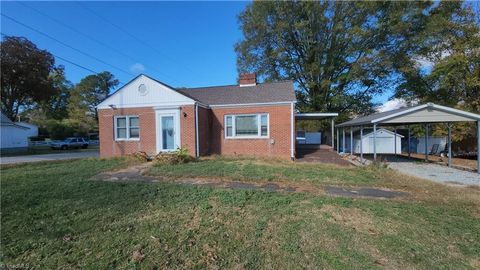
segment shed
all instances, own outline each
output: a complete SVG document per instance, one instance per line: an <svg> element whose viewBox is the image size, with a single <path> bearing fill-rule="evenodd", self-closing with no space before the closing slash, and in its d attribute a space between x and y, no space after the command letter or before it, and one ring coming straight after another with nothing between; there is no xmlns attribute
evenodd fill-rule
<svg viewBox="0 0 480 270"><path fill-rule="evenodd" d="M363 154L373 154L374 149L373 145L374 137L376 137L377 149L376 148L377 153L382 154L395 154L395 152L400 155L401 151L401 141L404 136L382 128L377 130L375 136L373 131L365 135L361 138L362 142L360 142L360 136L356 137L354 135L353 145L353 149L355 154L360 154L360 145L363 145ZM349 148L349 144L347 139L347 149ZM396 147L394 146L396 142Z"/></svg>

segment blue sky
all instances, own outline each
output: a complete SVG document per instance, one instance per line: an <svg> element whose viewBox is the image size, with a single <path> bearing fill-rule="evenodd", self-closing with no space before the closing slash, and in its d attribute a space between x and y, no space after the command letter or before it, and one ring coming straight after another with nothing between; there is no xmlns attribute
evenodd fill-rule
<svg viewBox="0 0 480 270"><path fill-rule="evenodd" d="M237 21L237 16L249 2L80 2L7 2L1 1L2 13L22 23L47 34L97 59L102 59L103 63L65 46L2 16L1 21L2 34L26 37L35 43L39 48L48 50L53 54L98 72L107 70L113 73L122 83L126 83L139 73L144 73L173 86L192 87L215 85L235 84L238 76L236 66L236 57L233 45L243 37ZM56 57L56 63L65 66L67 78L74 83L91 73ZM382 102L388 99L390 92L380 97L375 97L375 102Z"/></svg>

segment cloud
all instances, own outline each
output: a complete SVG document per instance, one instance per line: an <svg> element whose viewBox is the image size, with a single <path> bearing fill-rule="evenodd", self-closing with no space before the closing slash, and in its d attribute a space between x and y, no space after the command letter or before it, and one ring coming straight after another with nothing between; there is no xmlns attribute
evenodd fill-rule
<svg viewBox="0 0 480 270"><path fill-rule="evenodd" d="M387 101L382 105L377 108L378 113L379 112L383 112L392 110L397 109L408 106L407 102L405 100L396 98L395 99Z"/></svg>
<svg viewBox="0 0 480 270"><path fill-rule="evenodd" d="M139 63L137 63L133 64L130 68L130 71L133 73L143 73L145 70L145 68L143 64Z"/></svg>

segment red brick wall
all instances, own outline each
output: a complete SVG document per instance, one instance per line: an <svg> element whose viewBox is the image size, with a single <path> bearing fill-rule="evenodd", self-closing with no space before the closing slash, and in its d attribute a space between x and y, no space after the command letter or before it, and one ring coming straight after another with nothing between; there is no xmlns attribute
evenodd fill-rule
<svg viewBox="0 0 480 270"><path fill-rule="evenodd" d="M156 150L155 119L155 111L150 107L143 107L141 108L109 109L102 109L98 111L99 119L99 129L100 151L101 157L119 156L133 153L139 151L143 151L153 155ZM114 136L114 115L139 115L140 133L140 140L136 141L115 141Z"/></svg>
<svg viewBox="0 0 480 270"><path fill-rule="evenodd" d="M99 127L100 153L101 157L106 157L126 155L140 151L143 151L151 155L156 154L156 133L155 110L151 107L142 107L140 108L110 109L102 109L98 111L99 117ZM138 115L140 126L140 140L134 141L114 141L114 115L120 116L123 115ZM195 117L194 106L182 106L180 115L181 135L180 134L182 147L188 148L190 155L195 156Z"/></svg>
<svg viewBox="0 0 480 270"><path fill-rule="evenodd" d="M210 149L211 139L210 140L211 132L211 110L202 107L198 107L199 127L199 143L200 147L199 151L201 156L207 155L210 153Z"/></svg>
<svg viewBox="0 0 480 270"><path fill-rule="evenodd" d="M187 106L182 106L181 109L180 115L181 135L180 133L182 147L187 148L191 156L195 156L195 147L196 149L195 143L196 139L195 128L195 112L194 105L189 105ZM185 115L186 112L186 117Z"/></svg>
<svg viewBox="0 0 480 270"><path fill-rule="evenodd" d="M216 154L231 155L243 155L274 156L290 158L291 144L291 129L290 122L291 116L290 105L254 107L240 108L221 108L207 109L200 107L198 112L200 155ZM99 110L100 155L103 157L118 156L129 154L139 151L143 151L153 155L156 151L156 134L155 111L151 106L142 108L110 109L103 109ZM269 113L270 138L263 139L224 139L224 114L244 114L246 113ZM114 141L114 115L138 115L140 123L140 141ZM196 136L195 131L195 110L193 104L181 108L180 118L181 132L181 145L189 150L190 155L194 156ZM274 144L270 144L270 139L274 139Z"/></svg>
<svg viewBox="0 0 480 270"><path fill-rule="evenodd" d="M242 108L237 107L233 108L212 108L212 129L210 154L239 155L276 156L275 157L291 158L291 105L280 105L278 106L250 107ZM247 114L249 113L269 113L269 118L270 138L264 139L225 139L224 134L224 116L228 114ZM274 144L270 144L270 139L274 139Z"/></svg>

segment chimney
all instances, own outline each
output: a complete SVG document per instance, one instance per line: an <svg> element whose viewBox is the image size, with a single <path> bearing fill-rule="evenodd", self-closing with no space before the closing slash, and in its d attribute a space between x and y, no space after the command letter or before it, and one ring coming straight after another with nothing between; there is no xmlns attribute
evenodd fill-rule
<svg viewBox="0 0 480 270"><path fill-rule="evenodd" d="M246 86L255 86L257 82L256 81L256 74L254 73L249 73L247 74L240 74L239 82L239 86L241 87Z"/></svg>

